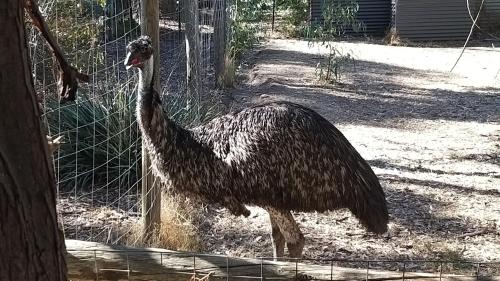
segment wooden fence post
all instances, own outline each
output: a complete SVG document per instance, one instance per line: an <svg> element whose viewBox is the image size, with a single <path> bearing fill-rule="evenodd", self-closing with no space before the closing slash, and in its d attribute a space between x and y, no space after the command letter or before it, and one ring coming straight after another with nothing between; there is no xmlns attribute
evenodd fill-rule
<svg viewBox="0 0 500 281"><path fill-rule="evenodd" d="M145 242L149 241L155 229L160 224L161 196L159 181L155 181L155 178L150 168L151 163L146 150L144 142L142 143L142 180L141 184L142 190L142 207L143 229L143 241ZM159 25L159 0L141 0L141 34L150 36L154 49L154 73L155 89L159 90Z"/></svg>
<svg viewBox="0 0 500 281"><path fill-rule="evenodd" d="M215 70L216 84L219 88L223 88L223 76L225 71L226 39L226 0L214 0L214 37L215 59Z"/></svg>
<svg viewBox="0 0 500 281"><path fill-rule="evenodd" d="M198 1L188 0L184 0L183 5L185 24L186 58L187 68L186 79L187 77L188 99L190 103L196 100L195 106L200 106L201 82L201 61L200 44L199 21Z"/></svg>

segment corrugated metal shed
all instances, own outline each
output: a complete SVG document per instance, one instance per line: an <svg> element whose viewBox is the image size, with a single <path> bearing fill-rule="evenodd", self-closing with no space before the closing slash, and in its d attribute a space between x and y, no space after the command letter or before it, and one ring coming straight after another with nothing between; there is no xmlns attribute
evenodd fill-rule
<svg viewBox="0 0 500 281"><path fill-rule="evenodd" d="M492 32L496 33L500 32L500 0L485 0L480 16L479 20L479 25L481 29L488 32ZM480 2L477 4L479 6Z"/></svg>
<svg viewBox="0 0 500 281"><path fill-rule="evenodd" d="M405 39L418 40L466 40L472 24L467 8L467 0L397 0L396 7L395 26L400 37ZM477 0L470 0L471 4L471 9L476 10Z"/></svg>
<svg viewBox="0 0 500 281"><path fill-rule="evenodd" d="M383 35L388 29L390 25L392 13L391 10L391 0L358 0L359 9L358 14L358 18L365 26L364 34L373 35ZM314 22L318 22L322 20L323 2L329 0L310 0L310 19ZM339 0L332 0L337 1Z"/></svg>

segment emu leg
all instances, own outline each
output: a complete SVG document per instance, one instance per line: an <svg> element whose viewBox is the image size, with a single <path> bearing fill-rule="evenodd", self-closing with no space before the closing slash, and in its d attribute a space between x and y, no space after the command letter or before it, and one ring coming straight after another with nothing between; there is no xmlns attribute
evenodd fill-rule
<svg viewBox="0 0 500 281"><path fill-rule="evenodd" d="M50 31L38 7L36 0L25 0L25 8L31 19L33 24L43 35L50 47L59 65L59 71L58 86L60 93L60 98L61 102L75 99L75 95L78 87L78 80L86 82L89 82L90 79L88 75L80 73L72 66L68 63L64 55Z"/></svg>
<svg viewBox="0 0 500 281"><path fill-rule="evenodd" d="M284 256L285 240L285 239L276 221L276 218L274 217L272 212L269 212L270 221L271 225L271 233L273 245L273 256L276 261L280 258Z"/></svg>
<svg viewBox="0 0 500 281"><path fill-rule="evenodd" d="M286 242L290 258L302 258L302 251L305 243L305 239L298 225L290 212L281 210L273 209L268 209L269 214L273 217L275 222L278 226Z"/></svg>

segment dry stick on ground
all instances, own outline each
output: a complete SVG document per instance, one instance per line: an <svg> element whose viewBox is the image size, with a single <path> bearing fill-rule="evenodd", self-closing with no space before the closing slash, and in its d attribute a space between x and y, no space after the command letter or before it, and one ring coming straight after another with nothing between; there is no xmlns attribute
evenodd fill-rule
<svg viewBox="0 0 500 281"><path fill-rule="evenodd" d="M464 52L472 34L477 21L481 12L484 2L484 0L482 0L482 1L477 14L474 20L467 38L465 43L460 54L455 63L451 69L450 72L453 72L454 69L460 60ZM467 0L467 4L469 8L469 1Z"/></svg>
<svg viewBox="0 0 500 281"><path fill-rule="evenodd" d="M210 275L214 274L212 273L214 272L209 272L209 273L204 276L205 277L197 278L195 274L193 274L193 276L188 280L191 281L209 281L210 279Z"/></svg>
<svg viewBox="0 0 500 281"><path fill-rule="evenodd" d="M476 236L486 234L490 232L490 230L488 229L484 229L476 231L469 233L465 233L457 236L456 238L462 238Z"/></svg>

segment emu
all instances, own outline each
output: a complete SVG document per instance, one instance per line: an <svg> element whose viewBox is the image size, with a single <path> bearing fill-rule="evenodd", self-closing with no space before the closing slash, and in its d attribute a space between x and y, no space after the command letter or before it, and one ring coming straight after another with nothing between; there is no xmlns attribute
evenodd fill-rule
<svg viewBox="0 0 500 281"><path fill-rule="evenodd" d="M139 81L136 117L151 160L154 173L160 177L161 181L180 193L226 207L232 214L248 216L250 212L244 204L260 206L269 213L274 254L275 258L284 256L285 243L290 257L301 258L305 239L290 211L321 212L343 208L349 209L368 230L377 233L383 233L387 230L388 214L385 196L377 177L367 163L340 132L328 121L311 109L290 102L274 102L255 106L222 116L191 130L183 128L167 117L163 112L159 93L154 90L153 48L149 37L142 36L127 45L127 56L124 62L127 68L134 67L139 69Z"/></svg>

